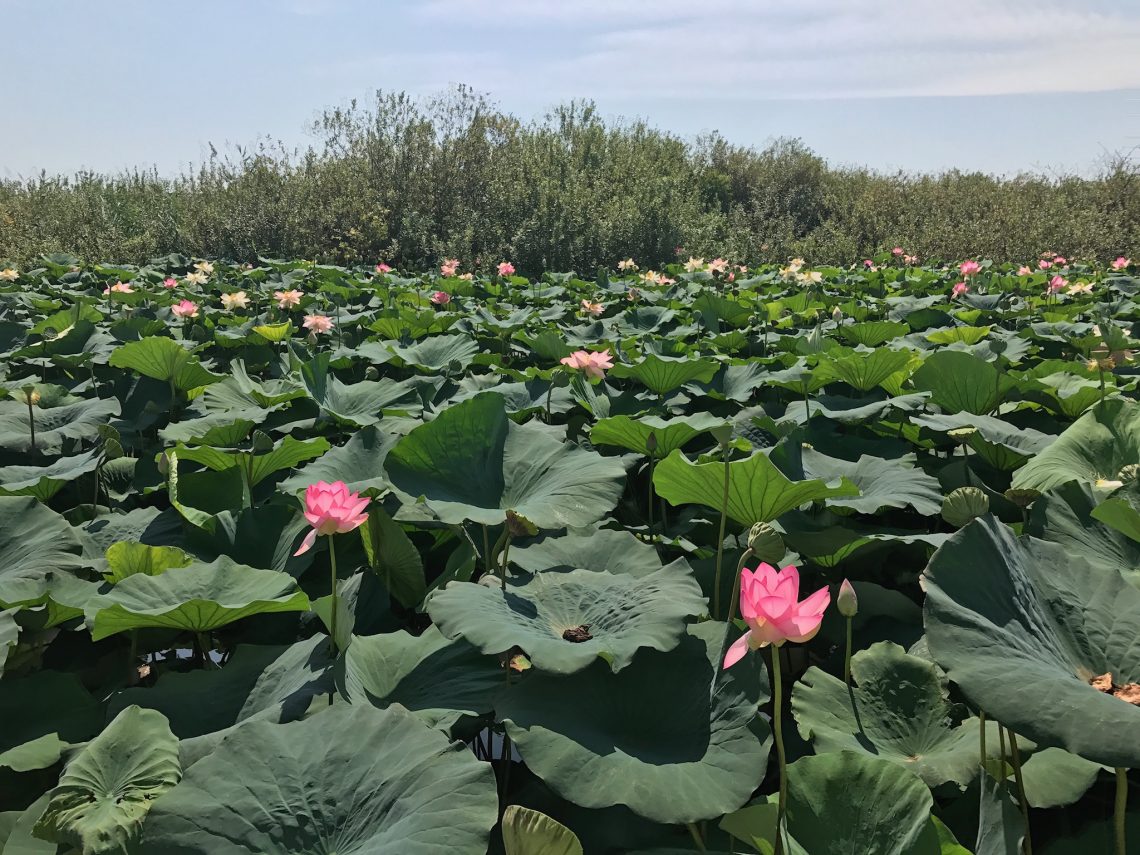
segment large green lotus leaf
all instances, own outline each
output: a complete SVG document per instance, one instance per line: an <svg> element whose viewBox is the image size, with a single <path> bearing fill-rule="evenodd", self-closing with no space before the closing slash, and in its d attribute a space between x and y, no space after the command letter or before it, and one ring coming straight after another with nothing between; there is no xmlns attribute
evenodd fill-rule
<svg viewBox="0 0 1140 855"><path fill-rule="evenodd" d="M503 396L507 412L513 415L537 411L546 411L548 403L550 412L554 414L564 413L572 409L575 403L568 387L553 386L551 381L537 378L523 382L491 384L492 376L475 375L465 378L461 383L461 391L448 399L453 405L485 391L494 392Z"/></svg>
<svg viewBox="0 0 1140 855"><path fill-rule="evenodd" d="M989 414L1017 384L1015 380L1005 374L1000 373L993 365L971 354L959 351L944 350L931 355L912 376L912 381L916 389L930 391L933 402L949 413L967 412L978 415Z"/></svg>
<svg viewBox="0 0 1140 855"><path fill-rule="evenodd" d="M368 509L368 518L359 528L362 543L370 565L383 581L386 589L406 608L415 608L422 602L427 592L427 585L422 558L415 545L401 526L391 518L379 503L373 502Z"/></svg>
<svg viewBox="0 0 1140 855"><path fill-rule="evenodd" d="M1054 436L1029 428L1020 428L1002 419L991 416L966 413L955 414L914 414L909 417L911 422L925 428L942 433L965 428L973 428L978 436L991 445L995 445L1016 453L1021 459L1029 457L1043 450L1054 440Z"/></svg>
<svg viewBox="0 0 1140 855"><path fill-rule="evenodd" d="M388 345L390 351L406 364L430 371L439 371L455 361L465 367L469 365L472 359L480 350L478 343L468 335L456 334L431 336L408 346L402 346L394 342Z"/></svg>
<svg viewBox="0 0 1140 855"><path fill-rule="evenodd" d="M103 455L103 449L95 448L87 452L69 457L65 457L46 466L18 465L0 467L0 496L31 496L45 503L68 483L94 471L98 466Z"/></svg>
<svg viewBox="0 0 1140 855"><path fill-rule="evenodd" d="M819 364L813 371L813 377L816 384L822 385L836 380L840 380L861 391L868 391L879 385L892 375L906 368L915 356L910 350L894 350L880 347L868 352L850 352L838 358L828 355L822 356Z"/></svg>
<svg viewBox="0 0 1140 855"><path fill-rule="evenodd" d="M1036 378L1038 386L1027 391L1026 397L1041 402L1050 409L1069 419L1076 419L1086 410L1101 400L1103 395L1098 382L1066 372L1057 372ZM1108 390L1112 395L1112 386Z"/></svg>
<svg viewBox="0 0 1140 855"><path fill-rule="evenodd" d="M1095 482L1101 479L1116 480L1122 468L1140 461L1140 404L1123 399L1110 399L1092 409L1071 425L1047 447L1014 474L1012 485L1017 489L1032 489L1044 491L1072 480Z"/></svg>
<svg viewBox="0 0 1140 855"><path fill-rule="evenodd" d="M535 424L516 425L508 418L503 397L490 391L444 410L432 421L414 429L389 452L385 466L391 486L410 500L423 499L440 520L453 525L468 521L492 525L504 521L506 510L513 510L544 530L591 524L613 508L625 486L625 469L621 462L564 442L555 430Z"/></svg>
<svg viewBox="0 0 1140 855"><path fill-rule="evenodd" d="M45 810L35 827L36 836L79 847L86 854L127 852L136 840L144 819L156 799L177 784L181 776L177 739L172 733L165 717L156 712L132 706L125 709L93 740L68 762L58 785L52 790Z"/></svg>
<svg viewBox="0 0 1140 855"><path fill-rule="evenodd" d="M1088 562L1057 545L1029 537L1020 538L992 516L980 518L958 531L935 553L924 574L927 595L924 614L929 651L974 705L1005 725L1045 747L1061 747L1088 760L1112 767L1140 766L1140 708L1091 687L1092 678L1110 672L1118 685L1140 681L1140 591L1113 568Z"/></svg>
<svg viewBox="0 0 1140 855"><path fill-rule="evenodd" d="M182 344L164 336L152 336L121 345L110 356L109 365L114 368L123 368L133 370L145 376L171 383L174 388L184 391L206 386L224 379L224 375L214 373L203 367L197 358Z"/></svg>
<svg viewBox="0 0 1140 855"><path fill-rule="evenodd" d="M139 574L126 578L107 593L90 599L85 609L94 641L119 632L146 627L159 627L196 632L208 632L254 614L309 610L308 597L297 588L293 578L284 573L242 565L223 555L208 564L199 563L155 576Z"/></svg>
<svg viewBox="0 0 1140 855"><path fill-rule="evenodd" d="M0 611L0 674L2 676L9 652L18 642L20 627L15 618L16 609L5 611Z"/></svg>
<svg viewBox="0 0 1140 855"><path fill-rule="evenodd" d="M80 567L90 563L80 556L84 544L79 532L70 526L64 518L31 497L0 497L0 604L12 605L23 602L33 602L43 597L47 588L46 574L53 570Z"/></svg>
<svg viewBox="0 0 1140 855"><path fill-rule="evenodd" d="M619 574L625 573L639 577L654 573L663 566L656 549L627 531L603 528L580 528L568 530L565 534L551 535L522 547L512 547L510 554L511 563L533 574L559 567L575 568Z"/></svg>
<svg viewBox="0 0 1140 855"><path fill-rule="evenodd" d="M144 829L140 855L244 855L253 851L265 855L361 855L394 851L406 855L484 855L498 813L495 780L489 764L479 762L463 743L454 743L398 707L380 711L368 705L338 705L300 722L284 724L252 722L234 731L210 754L189 768L179 785L155 802Z"/></svg>
<svg viewBox="0 0 1140 855"><path fill-rule="evenodd" d="M880 345L897 338L909 332L910 328L908 324L888 321L872 321L868 322L840 326L838 332L841 337L853 344L861 344L869 347L876 348Z"/></svg>
<svg viewBox="0 0 1140 855"><path fill-rule="evenodd" d="M129 688L111 696L109 707L110 715L133 705L160 711L169 721L170 727L179 738L185 740L220 731L257 716L267 715L277 722L298 719L304 714L313 696L329 692L332 686L328 638L319 634L292 645L239 645L221 669L164 673L153 686Z"/></svg>
<svg viewBox="0 0 1140 855"><path fill-rule="evenodd" d="M96 437L99 427L121 413L119 400L94 398L49 408L35 407L33 411L35 426L35 448L40 453L54 455L63 453L65 441ZM27 409L25 403L13 401L0 401L0 448L18 452L31 452L32 448Z"/></svg>
<svg viewBox="0 0 1140 855"><path fill-rule="evenodd" d="M187 544L201 558L210 559L225 555L242 564L274 570L284 571L297 578L311 565L311 556L294 556L302 534L310 529L308 522L293 506L268 504L246 509L236 513L224 511L211 518L211 530L192 529L187 536Z"/></svg>
<svg viewBox="0 0 1140 855"><path fill-rule="evenodd" d="M324 411L341 421L362 427L375 424L381 420L384 409L397 409L405 412L416 413L420 411L421 405L414 385L408 381L397 381L387 378L376 381L365 380L352 384L345 384L334 376L330 376L309 387L313 398Z"/></svg>
<svg viewBox="0 0 1140 855"><path fill-rule="evenodd" d="M638 649L672 650L684 634L686 619L705 613L708 605L688 565L681 560L643 577L578 569L554 569L540 572L519 583L509 583L506 590L468 582L453 582L430 598L427 611L445 636L467 640L486 654L499 654L519 646L538 669L563 674L584 670L600 656L617 672L628 665Z"/></svg>
<svg viewBox="0 0 1140 855"><path fill-rule="evenodd" d="M182 521L178 513L172 507L160 512L157 508L134 508L126 513L103 514L85 525L82 530L96 552L104 552L115 543L127 540L138 541L149 545L162 546L176 545L182 543Z"/></svg>
<svg viewBox="0 0 1140 855"><path fill-rule="evenodd" d="M703 291L691 304L692 311L717 321L723 321L734 327L741 328L745 327L753 319L753 312L751 308L735 300L730 300L707 291Z"/></svg>
<svg viewBox="0 0 1140 855"><path fill-rule="evenodd" d="M981 773L981 783L979 789L978 831L974 850L980 855L1021 855L1025 828L1024 820L1012 792L1012 782L1005 779L997 779L986 770Z"/></svg>
<svg viewBox="0 0 1140 855"><path fill-rule="evenodd" d="M906 395L882 398L849 398L837 395L821 395L812 397L808 406L802 401L791 402L778 422L792 421L801 425L808 424L811 420L819 417L844 424L862 424L883 417L893 409L911 413L926 404L927 393L912 393Z"/></svg>
<svg viewBox="0 0 1140 855"><path fill-rule="evenodd" d="M511 804L504 812L502 823L502 835L506 855L584 855L582 844L572 831L548 816L537 811Z"/></svg>
<svg viewBox="0 0 1140 855"><path fill-rule="evenodd" d="M251 378L243 361L238 359L229 363L229 376L224 380L206 387L201 399L209 411L222 413L239 412L245 410L269 410L294 399L307 397L306 388L294 378L264 380Z"/></svg>
<svg viewBox="0 0 1140 855"><path fill-rule="evenodd" d="M952 781L964 786L977 776L978 764L978 724L975 718L955 725L955 715L942 677L934 664L909 654L892 642L880 642L852 656L852 675L857 685L850 690L844 682L813 666L795 686L792 695L792 708L801 736L812 741L817 753L851 750L887 759L917 774L930 788ZM996 748L998 732L994 728L991 742Z"/></svg>
<svg viewBox="0 0 1140 855"><path fill-rule="evenodd" d="M399 703L435 728L448 729L464 715L485 715L493 709L493 697L504 683L504 673L496 659L483 655L467 642L447 640L434 625L418 637L403 632L354 637L338 667L337 682L343 696L351 702L369 703L382 708Z"/></svg>
<svg viewBox="0 0 1140 855"><path fill-rule="evenodd" d="M42 840L32 834L36 822L46 806L49 797L46 793L21 812L0 813L0 852L4 855L57 855L61 849L57 844Z"/></svg>
<svg viewBox="0 0 1140 855"><path fill-rule="evenodd" d="M1140 543L1140 513L1127 500L1120 498L1111 498L1098 505L1091 513L1091 518L1103 523L1117 532L1125 535L1135 543Z"/></svg>
<svg viewBox="0 0 1140 855"><path fill-rule="evenodd" d="M635 379L658 395L662 395L692 381L709 382L720 368L719 363L711 359L686 357L664 357L650 353L639 363L632 365L621 363L615 364L609 375L615 378L631 377Z"/></svg>
<svg viewBox="0 0 1140 855"><path fill-rule="evenodd" d="M924 516L936 516L940 511L943 497L937 480L916 466L916 455L910 453L890 460L862 454L855 463L829 456L808 447L800 451L804 477L826 482L842 479L854 483L859 490L859 496L829 498L826 503L830 506L850 508L860 513L874 514L883 508L903 508L908 506Z"/></svg>
<svg viewBox="0 0 1140 855"><path fill-rule="evenodd" d="M56 671L41 671L29 676L16 679L5 679L0 694L0 720L5 724L0 730L0 765L19 769L40 768L58 760L60 750L68 744L80 743L96 733L103 722L103 707L86 690L74 675ZM45 763L28 761L43 756L44 752L54 753ZM30 750L24 747L36 743Z"/></svg>
<svg viewBox="0 0 1140 855"><path fill-rule="evenodd" d="M1031 807L1044 809L1065 806L1078 802L1093 784L1102 770L1101 766L1058 748L1048 748L1036 752L1022 763L1022 769L1026 798Z"/></svg>
<svg viewBox="0 0 1140 855"><path fill-rule="evenodd" d="M769 729L757 715L759 704L768 699L768 687L760 656L750 656L727 671L720 670L727 624L709 621L691 626L683 641L672 652L644 651L619 675L600 662L570 677L529 672L502 694L495 705L525 763L556 793L579 806L595 808L625 805L646 818L665 823L685 823L719 816L743 806L764 777L770 741Z"/></svg>
<svg viewBox="0 0 1140 855"><path fill-rule="evenodd" d="M740 364L724 364L710 382L706 383L694 382L685 384L684 390L693 396L707 395L716 399L735 401L743 404L750 400L755 390L765 382L769 370L768 366L759 362L747 362Z"/></svg>
<svg viewBox="0 0 1140 855"><path fill-rule="evenodd" d="M160 438L166 442L234 448L241 446L248 438L252 429L261 423L268 414L267 410L256 408L244 408L220 412L212 412L205 416L172 423L159 431Z"/></svg>
<svg viewBox="0 0 1140 855"><path fill-rule="evenodd" d="M748 458L730 463L730 485L727 515L746 528L758 522L771 522L788 511L812 501L858 495L858 487L844 478L833 486L818 480L790 481L764 453L755 453ZM675 506L693 502L719 511L723 500L724 480L724 463L718 462L692 464L680 451L675 451L656 467L653 481L657 493Z"/></svg>
<svg viewBox="0 0 1140 855"><path fill-rule="evenodd" d="M249 486L255 486L276 472L294 467L299 463L317 458L329 451L330 445L326 439L319 437L307 440L298 440L291 436L286 436L265 453L252 454L248 452L225 451L209 446L188 447L180 444L175 448L179 459L197 462L214 471L222 471L236 467L247 473Z"/></svg>
<svg viewBox="0 0 1140 855"><path fill-rule="evenodd" d="M124 541L113 544L106 552L108 571L103 575L107 582L116 583L130 576L141 573L147 575L156 576L172 568L184 568L192 562L192 557L175 547L151 546L136 542Z"/></svg>
<svg viewBox="0 0 1140 855"><path fill-rule="evenodd" d="M591 430L590 439L594 445L609 445L621 447L642 455L663 458L673 451L679 449L693 438L718 426L727 424L726 420L707 413L698 413L691 416L664 419L654 416L645 416L637 418L621 415L600 420ZM655 448L651 453L647 444L652 436L656 443Z"/></svg>
<svg viewBox="0 0 1140 855"><path fill-rule="evenodd" d="M1099 520L1094 514L1109 502L1097 503L1098 498L1091 484L1071 481L1047 492L1034 502L1030 514L1028 533L1038 538L1060 544L1069 554L1079 556L1090 563L1117 570L1136 586L1140 587L1140 543Z"/></svg>
<svg viewBox="0 0 1140 855"><path fill-rule="evenodd" d="M302 467L279 483L279 491L289 494L301 492L310 485L322 480L328 483L344 481L352 491L372 491L379 494L388 488L384 465L387 454L401 437L383 432L375 426L368 426L354 433L345 445L331 448L320 457Z"/></svg>

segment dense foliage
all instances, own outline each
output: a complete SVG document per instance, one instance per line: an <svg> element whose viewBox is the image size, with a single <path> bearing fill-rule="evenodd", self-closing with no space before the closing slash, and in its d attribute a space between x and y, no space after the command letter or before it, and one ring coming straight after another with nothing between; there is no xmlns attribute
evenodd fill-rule
<svg viewBox="0 0 1140 855"><path fill-rule="evenodd" d="M381 92L372 104L327 111L314 125L314 145L300 152L270 142L213 157L196 170L171 179L146 170L120 174L44 175L0 182L0 257L27 264L39 254L62 249L86 257L136 263L170 252L254 262L257 256L312 259L335 264L382 260L402 268L421 269L445 254L488 262L509 256L526 276L552 270L593 271L630 255L655 268L676 260L676 246L688 253L778 260L802 254L818 262L847 263L899 242L929 261L979 253L1000 261L1014 261L1048 247L1107 262L1118 251L1140 251L1140 172L1127 157L1110 158L1097 178L1035 174L1004 178L954 171L937 175L891 174L829 165L796 141L780 140L761 150L734 145L714 134L690 142L641 122L605 122L588 103L565 104L542 121L524 122L463 88L428 102ZM1047 130L978 128L978 133L1047 133ZM875 117L890 134L892 118Z"/></svg>
<svg viewBox="0 0 1140 855"><path fill-rule="evenodd" d="M781 779L786 780L784 852L952 855L1018 852L1104 852L1140 827L1127 805L1128 772L1140 762L1140 425L1132 352L1140 282L1129 259L1098 267L1044 256L1025 268L976 262L920 268L900 250L852 267L746 267L698 259L657 271L518 277L506 261L475 277L450 260L437 275L264 260L241 266L165 256L138 267L92 265L62 254L0 272L0 843L3 853L568 853L773 852Z"/></svg>

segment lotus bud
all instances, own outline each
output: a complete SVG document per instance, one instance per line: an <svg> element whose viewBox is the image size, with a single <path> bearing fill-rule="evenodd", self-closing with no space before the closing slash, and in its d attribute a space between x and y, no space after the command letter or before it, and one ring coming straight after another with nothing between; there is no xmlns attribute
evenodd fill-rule
<svg viewBox="0 0 1140 855"><path fill-rule="evenodd" d="M849 580L845 578L842 582L840 586L837 598L837 608L841 615L846 618L852 618L856 616L858 612L858 602L855 590Z"/></svg>
<svg viewBox="0 0 1140 855"><path fill-rule="evenodd" d="M366 380L374 381L380 377L378 369L374 366L368 366L365 371L364 376Z"/></svg>
<svg viewBox="0 0 1140 855"><path fill-rule="evenodd" d="M769 523L755 523L750 530L748 540L749 550L761 561L772 564L780 561L786 553L786 548L781 536Z"/></svg>
<svg viewBox="0 0 1140 855"><path fill-rule="evenodd" d="M729 423L725 423L713 428L710 432L722 448L727 448L728 444L732 437L733 431L733 426Z"/></svg>
<svg viewBox="0 0 1140 855"><path fill-rule="evenodd" d="M839 306L835 306L833 309L831 314L832 320L838 323L843 319L843 313Z"/></svg>
<svg viewBox="0 0 1140 855"><path fill-rule="evenodd" d="M980 488L967 486L958 488L953 491L944 499L941 510L941 516L949 524L956 527L963 527L974 519L987 513L989 509L989 499Z"/></svg>
<svg viewBox="0 0 1140 855"><path fill-rule="evenodd" d="M658 449L658 442L655 433L651 432L646 440L646 449L651 455Z"/></svg>
<svg viewBox="0 0 1140 855"><path fill-rule="evenodd" d="M169 476L170 470L170 461L169 456L165 453L161 453L156 456L156 462L158 470L164 478Z"/></svg>

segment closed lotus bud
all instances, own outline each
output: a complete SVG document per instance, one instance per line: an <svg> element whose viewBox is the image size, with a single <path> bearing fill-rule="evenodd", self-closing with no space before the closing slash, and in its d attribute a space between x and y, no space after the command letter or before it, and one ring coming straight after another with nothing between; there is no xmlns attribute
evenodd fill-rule
<svg viewBox="0 0 1140 855"><path fill-rule="evenodd" d="M753 554L761 561L772 564L780 561L786 553L786 548L781 536L769 523L755 523L750 530L748 540L748 545Z"/></svg>
<svg viewBox="0 0 1140 855"><path fill-rule="evenodd" d="M835 306L832 311L831 316L833 320L837 323L843 319L843 313L839 306Z"/></svg>
<svg viewBox="0 0 1140 855"><path fill-rule="evenodd" d="M651 455L658 449L658 442L655 433L651 432L646 440L646 449Z"/></svg>
<svg viewBox="0 0 1140 855"><path fill-rule="evenodd" d="M164 453L161 453L155 457L158 470L163 477L167 477L170 472L170 461L168 455Z"/></svg>
<svg viewBox="0 0 1140 855"><path fill-rule="evenodd" d="M837 598L837 608L841 615L846 618L853 618L858 612L858 602L855 590L848 579L844 579L840 586Z"/></svg>
<svg viewBox="0 0 1140 855"><path fill-rule="evenodd" d="M379 373L378 369L374 366L368 366L365 371L365 379L372 381L379 379Z"/></svg>
<svg viewBox="0 0 1140 855"><path fill-rule="evenodd" d="M947 523L956 527L962 527L974 519L987 513L989 509L989 499L980 488L967 486L955 489L944 499L941 510L941 516Z"/></svg>

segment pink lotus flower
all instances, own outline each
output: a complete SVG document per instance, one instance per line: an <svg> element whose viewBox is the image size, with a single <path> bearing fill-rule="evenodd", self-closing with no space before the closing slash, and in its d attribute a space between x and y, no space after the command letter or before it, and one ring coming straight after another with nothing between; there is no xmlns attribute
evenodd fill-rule
<svg viewBox="0 0 1140 855"><path fill-rule="evenodd" d="M511 262L507 261L503 261L497 265L497 272L500 277L505 277L515 275L515 268Z"/></svg>
<svg viewBox="0 0 1140 855"><path fill-rule="evenodd" d="M569 356L561 359L560 363L572 369L584 371L588 377L600 379L604 377L605 371L613 367L612 358L609 351L595 352L581 350L573 353Z"/></svg>
<svg viewBox="0 0 1140 855"><path fill-rule="evenodd" d="M951 292L951 298L957 298L970 291L970 287L964 282L959 282L954 285Z"/></svg>
<svg viewBox="0 0 1140 855"><path fill-rule="evenodd" d="M587 299L581 300L582 311L595 317L600 316L604 310L602 303L593 302Z"/></svg>
<svg viewBox="0 0 1140 855"><path fill-rule="evenodd" d="M1020 276L1027 276L1032 275L1033 271L1028 265L1021 265L1018 269L1017 274Z"/></svg>
<svg viewBox="0 0 1140 855"><path fill-rule="evenodd" d="M222 294L220 298L222 304L225 309L232 312L236 309L244 309L248 307L249 303L248 295L243 291L239 291L231 294Z"/></svg>
<svg viewBox="0 0 1140 855"><path fill-rule="evenodd" d="M727 269L728 263L726 259L718 257L709 262L707 269L711 273L724 273Z"/></svg>
<svg viewBox="0 0 1140 855"><path fill-rule="evenodd" d="M830 602L830 592L825 586L799 602L800 579L797 568L791 564L779 570L766 563L761 563L754 572L744 568L741 573L740 608L742 617L750 629L728 648L723 664L726 669L739 661L749 649L754 650L771 644L778 647L789 641L800 643L810 640L819 630L824 613Z"/></svg>
<svg viewBox="0 0 1140 855"><path fill-rule="evenodd" d="M1056 256L1053 260L1054 263L1058 265L1064 266L1067 262L1066 258L1060 256Z"/></svg>
<svg viewBox="0 0 1140 855"><path fill-rule="evenodd" d="M177 280L172 277L166 277L163 281L164 287L169 290L177 287Z"/></svg>
<svg viewBox="0 0 1140 855"><path fill-rule="evenodd" d="M1046 270L1052 268L1052 262L1046 259L1041 259L1038 263L1038 269L1042 270Z"/></svg>
<svg viewBox="0 0 1140 855"><path fill-rule="evenodd" d="M334 327L334 321L330 318L320 314L308 314L304 320L302 326L314 333L327 333Z"/></svg>
<svg viewBox="0 0 1140 855"><path fill-rule="evenodd" d="M911 265L915 265L918 261L918 255L904 255L903 258L904 264Z"/></svg>
<svg viewBox="0 0 1140 855"><path fill-rule="evenodd" d="M179 318L185 320L197 317L199 308L197 304L192 301L184 299L173 305L171 308L172 313Z"/></svg>
<svg viewBox="0 0 1140 855"><path fill-rule="evenodd" d="M1118 256L1111 264L1112 269L1117 271L1126 269L1131 263L1130 259L1124 256Z"/></svg>
<svg viewBox="0 0 1140 855"><path fill-rule="evenodd" d="M451 298L450 294L444 291L435 291L430 298L430 302L438 306L446 305L451 302Z"/></svg>
<svg viewBox="0 0 1140 855"><path fill-rule="evenodd" d="M115 284L105 289L103 294L120 293L129 294L134 293L134 289L129 284L121 282L116 282Z"/></svg>
<svg viewBox="0 0 1140 855"><path fill-rule="evenodd" d="M318 535L342 534L354 530L367 520L366 508L370 501L367 497L361 498L358 492L350 492L343 480L329 484L321 480L306 489L304 514L312 528L294 555L298 556L312 548Z"/></svg>
<svg viewBox="0 0 1140 855"><path fill-rule="evenodd" d="M1055 275L1049 280L1047 292L1053 294L1054 294L1062 290L1068 284L1066 279L1059 275Z"/></svg>
<svg viewBox="0 0 1140 855"><path fill-rule="evenodd" d="M445 259L440 268L441 275L445 277L451 277L455 276L459 265L459 259Z"/></svg>
<svg viewBox="0 0 1140 855"><path fill-rule="evenodd" d="M897 246L892 249L892 255L896 256L901 256L905 253L902 247Z"/></svg>
<svg viewBox="0 0 1140 855"><path fill-rule="evenodd" d="M392 267L384 263L380 263L375 266L376 273L381 274L386 274L392 271Z"/></svg>
<svg viewBox="0 0 1140 855"><path fill-rule="evenodd" d="M874 264L872 259L866 259L862 262L865 268L873 268Z"/></svg>
<svg viewBox="0 0 1140 855"><path fill-rule="evenodd" d="M282 310L292 307L298 306L303 295L302 291L295 289L280 291L275 291L274 296L278 303L278 308Z"/></svg>
<svg viewBox="0 0 1140 855"><path fill-rule="evenodd" d="M959 268L961 275L965 277L977 274L982 269L978 262L971 260L967 260L960 264Z"/></svg>

